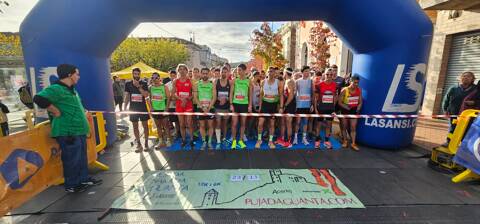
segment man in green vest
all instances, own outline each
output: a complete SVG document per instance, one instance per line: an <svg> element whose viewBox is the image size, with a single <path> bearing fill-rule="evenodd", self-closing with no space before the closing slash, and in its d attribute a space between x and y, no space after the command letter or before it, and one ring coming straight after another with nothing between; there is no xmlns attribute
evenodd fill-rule
<svg viewBox="0 0 480 224"><path fill-rule="evenodd" d="M155 72L152 74L152 78L153 84L149 88L150 98L149 102L152 109L154 113L157 112L165 112L167 109L167 105L169 105L170 92L168 88L163 83L161 79L159 74ZM157 151L162 147L171 147L171 139L166 115L152 114L155 124L157 128L157 132L159 140L157 145L154 147Z"/></svg>
<svg viewBox="0 0 480 224"><path fill-rule="evenodd" d="M209 78L209 68L202 68L201 71L200 80L193 83L193 89L194 101L196 101L196 112L211 113L215 113L213 107L216 101L216 91L215 87L212 82ZM214 130L214 123L215 115L202 115L198 117L200 127L200 131L202 139L203 144L202 145L201 150L205 150L207 147L206 134L206 120L208 124L208 149L213 149L212 142Z"/></svg>
<svg viewBox="0 0 480 224"><path fill-rule="evenodd" d="M85 191L87 187L101 184L103 181L94 179L88 176L87 147L86 136L90 133L89 124L87 120L85 111L78 93L74 87L80 78L79 71L75 66L67 64L62 64L57 67L57 72L59 81L44 89L35 96L33 100L40 108L46 108L51 119L51 137L55 138L59 145L61 150L61 157L63 165L64 177L64 185L66 192L72 193Z"/></svg>

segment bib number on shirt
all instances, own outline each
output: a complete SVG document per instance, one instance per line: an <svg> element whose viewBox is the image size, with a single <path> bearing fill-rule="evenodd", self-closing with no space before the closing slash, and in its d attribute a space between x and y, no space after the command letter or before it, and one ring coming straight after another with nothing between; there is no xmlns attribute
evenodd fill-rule
<svg viewBox="0 0 480 224"><path fill-rule="evenodd" d="M352 97L348 97L348 105L351 106L357 106L359 103L359 98L358 96L354 96Z"/></svg>
<svg viewBox="0 0 480 224"><path fill-rule="evenodd" d="M131 101L134 102L143 102L143 96L140 94L131 94Z"/></svg>
<svg viewBox="0 0 480 224"><path fill-rule="evenodd" d="M299 101L311 101L310 95L299 95Z"/></svg>
<svg viewBox="0 0 480 224"><path fill-rule="evenodd" d="M188 92L179 92L179 97L182 98L188 98L190 95L190 93Z"/></svg>
<svg viewBox="0 0 480 224"><path fill-rule="evenodd" d="M163 100L163 96L161 95L152 95L152 100L155 101L162 101Z"/></svg>
<svg viewBox="0 0 480 224"><path fill-rule="evenodd" d="M267 100L275 100L275 95L264 95L264 98Z"/></svg>
<svg viewBox="0 0 480 224"><path fill-rule="evenodd" d="M334 100L334 96L332 95L322 95L322 103L327 104L332 104Z"/></svg>

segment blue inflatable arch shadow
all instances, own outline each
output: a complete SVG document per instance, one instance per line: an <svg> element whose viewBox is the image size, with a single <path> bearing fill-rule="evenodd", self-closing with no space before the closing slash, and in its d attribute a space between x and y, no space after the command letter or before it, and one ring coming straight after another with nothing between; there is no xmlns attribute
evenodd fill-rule
<svg viewBox="0 0 480 224"><path fill-rule="evenodd" d="M416 114L422 101L425 82L425 66L431 42L432 24L415 0L341 0L246 0L236 1L214 0L81 0L40 0L23 22L20 29L27 73L35 81L34 89L37 91L48 85L49 76L55 73L54 67L61 63L75 64L80 68L81 76L78 89L88 109L110 111L114 110L109 65L109 56L137 25L142 22L231 22L320 20L327 22L354 53L353 73L361 76L361 85L365 103L361 114ZM387 120L383 119L367 119L359 122L358 131L358 139L361 143L374 147L390 149L408 146L413 140L416 119ZM115 133L115 116L107 115L108 133ZM108 138L109 144L115 140L115 134L110 134Z"/></svg>

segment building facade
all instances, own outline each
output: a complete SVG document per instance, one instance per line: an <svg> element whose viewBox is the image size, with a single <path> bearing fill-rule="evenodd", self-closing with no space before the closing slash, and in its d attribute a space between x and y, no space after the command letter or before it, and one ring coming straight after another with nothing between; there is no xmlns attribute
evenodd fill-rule
<svg viewBox="0 0 480 224"><path fill-rule="evenodd" d="M312 64L315 59L310 55L311 49L309 42L311 28L314 26L314 21L296 21L294 22L287 22L281 27L279 31L282 36L283 48L283 53L288 62L288 67L289 66L295 69L299 69L303 66ZM331 65L336 64L339 68L339 75L344 76L346 73L351 72L351 67L353 59L353 55L346 45L345 46L339 37L336 40L330 43L329 54L330 52L329 64Z"/></svg>
<svg viewBox="0 0 480 224"><path fill-rule="evenodd" d="M450 87L458 84L458 78L463 71L471 71L476 75L477 81L480 77L480 1L444 0L421 0L420 4L424 10L430 10L428 14L434 23L434 31L426 75L426 84L425 95L422 107L422 114L443 114L441 106L444 96Z"/></svg>
<svg viewBox="0 0 480 224"><path fill-rule="evenodd" d="M217 55L212 52L211 48L206 45L200 45L188 40L177 38L166 38L177 42L185 45L189 52L189 58L186 62L187 66L190 68L196 67L199 68L205 67L220 66L228 62L228 60Z"/></svg>

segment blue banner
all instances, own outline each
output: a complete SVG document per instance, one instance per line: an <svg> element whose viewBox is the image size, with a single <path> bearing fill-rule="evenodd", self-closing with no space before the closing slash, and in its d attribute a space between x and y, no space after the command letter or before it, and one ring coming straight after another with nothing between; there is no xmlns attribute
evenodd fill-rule
<svg viewBox="0 0 480 224"><path fill-rule="evenodd" d="M477 117L476 119L469 129L458 150L454 158L455 162L469 169L478 174L480 174L480 117Z"/></svg>

